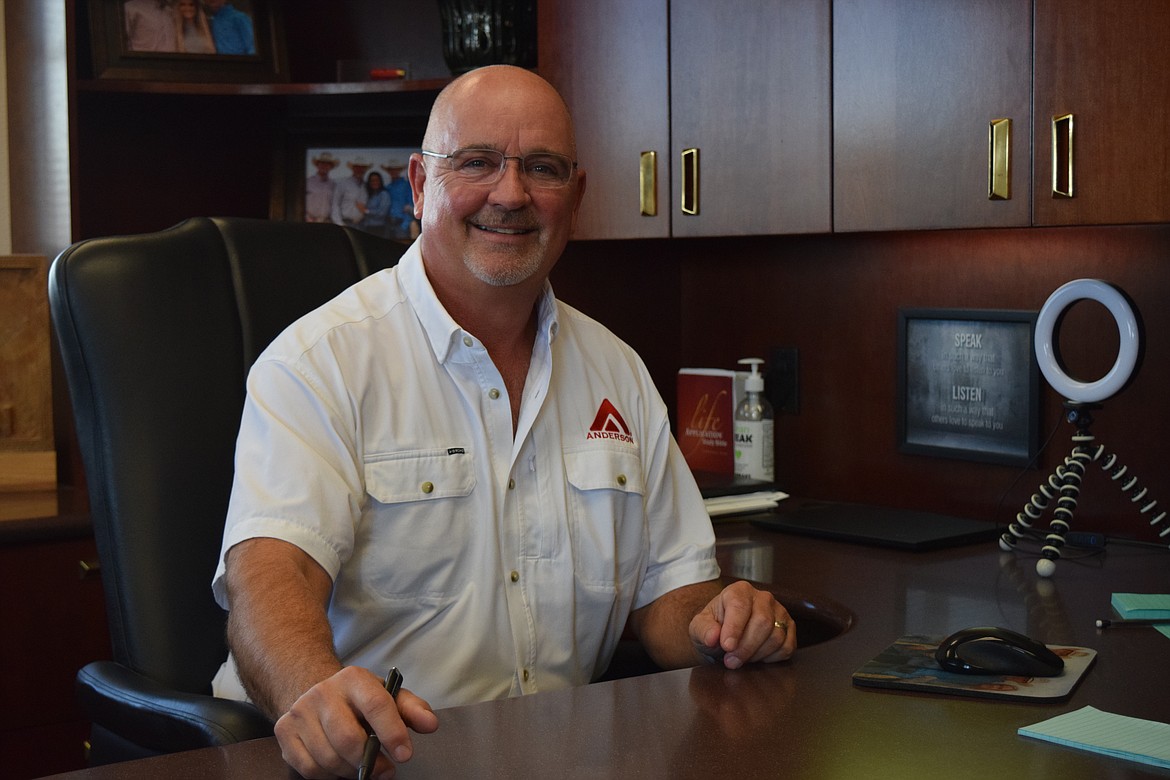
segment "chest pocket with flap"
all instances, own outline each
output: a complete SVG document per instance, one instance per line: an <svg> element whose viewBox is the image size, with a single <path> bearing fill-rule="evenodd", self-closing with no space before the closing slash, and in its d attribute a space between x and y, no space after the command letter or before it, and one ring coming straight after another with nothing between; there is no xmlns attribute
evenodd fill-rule
<svg viewBox="0 0 1170 780"><path fill-rule="evenodd" d="M367 493L376 501L386 504L465 496L470 494L476 483L472 457L461 449L457 452L447 448L394 454L367 461L364 466Z"/></svg>
<svg viewBox="0 0 1170 780"><path fill-rule="evenodd" d="M641 460L636 450L631 451L608 448L565 451L564 456L569 489L569 510L575 572L579 583L589 589L611 592L628 586L641 570L646 556L647 535L644 531L644 483Z"/></svg>
<svg viewBox="0 0 1170 780"><path fill-rule="evenodd" d="M355 547L365 551L361 557L350 562L350 574L384 599L401 600L415 607L442 605L462 588L473 546L468 526L475 514L468 510L468 499L477 483L472 454L438 449L378 455L364 463L366 491L371 501L364 511L364 522L357 534L364 539Z"/></svg>

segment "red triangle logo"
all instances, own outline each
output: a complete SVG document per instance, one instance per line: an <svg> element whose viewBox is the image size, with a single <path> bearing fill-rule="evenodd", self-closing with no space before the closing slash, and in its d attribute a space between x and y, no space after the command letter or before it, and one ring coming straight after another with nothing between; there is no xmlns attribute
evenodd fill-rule
<svg viewBox="0 0 1170 780"><path fill-rule="evenodd" d="M604 399L600 405L598 411L590 428L587 438L611 438L629 442L633 441L626 423L621 415L608 399Z"/></svg>

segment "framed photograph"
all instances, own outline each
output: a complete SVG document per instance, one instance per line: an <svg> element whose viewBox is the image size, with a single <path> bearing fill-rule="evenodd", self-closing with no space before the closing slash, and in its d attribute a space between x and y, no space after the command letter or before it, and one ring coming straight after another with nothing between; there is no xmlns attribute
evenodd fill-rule
<svg viewBox="0 0 1170 780"><path fill-rule="evenodd" d="M333 133L293 133L287 151L288 158L282 181L274 187L272 218L291 221L330 222L351 226L376 235L407 242L417 237L420 226L414 215L414 201L406 173L411 154L420 150L416 145L398 145L394 139L410 135L401 128Z"/></svg>
<svg viewBox="0 0 1170 780"><path fill-rule="evenodd" d="M1025 466L1036 456L1039 440L1039 372L1034 347L1036 312L1022 311L951 309L901 309L897 315L898 447L901 452Z"/></svg>
<svg viewBox="0 0 1170 780"><path fill-rule="evenodd" d="M84 7L88 17L94 79L134 79L181 82L201 82L262 83L288 81L285 53L277 0L86 0Z"/></svg>

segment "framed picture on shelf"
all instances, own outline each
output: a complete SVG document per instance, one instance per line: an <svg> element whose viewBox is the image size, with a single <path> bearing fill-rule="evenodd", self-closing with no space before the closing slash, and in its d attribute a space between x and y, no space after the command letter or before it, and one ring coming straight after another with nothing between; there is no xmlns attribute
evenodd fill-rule
<svg viewBox="0 0 1170 780"><path fill-rule="evenodd" d="M264 83L288 81L284 44L277 0L84 0L84 12L88 14L89 41L94 78L215 83Z"/></svg>
<svg viewBox="0 0 1170 780"><path fill-rule="evenodd" d="M898 447L901 452L1025 466L1036 456L1039 443L1039 372L1033 343L1037 312L1025 311L956 309L901 309L897 315Z"/></svg>
<svg viewBox="0 0 1170 780"><path fill-rule="evenodd" d="M414 217L414 203L407 175L410 155L420 150L416 140L412 144L406 139L421 139L421 126L415 134L404 128L355 130L336 132L296 132L290 133L283 179L274 185L272 218L291 221L328 222L347 225L391 239L410 241L417 237L420 225Z"/></svg>

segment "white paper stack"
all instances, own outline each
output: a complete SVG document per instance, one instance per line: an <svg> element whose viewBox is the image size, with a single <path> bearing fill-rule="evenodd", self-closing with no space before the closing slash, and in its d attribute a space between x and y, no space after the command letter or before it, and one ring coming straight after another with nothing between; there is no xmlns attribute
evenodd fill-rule
<svg viewBox="0 0 1170 780"><path fill-rule="evenodd" d="M779 491L761 491L757 492L708 498L704 502L709 515L712 518L729 515L765 512L777 507L779 502L789 497L786 493Z"/></svg>

